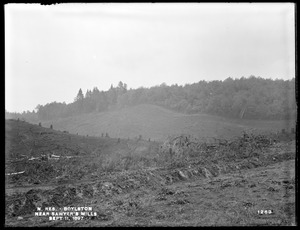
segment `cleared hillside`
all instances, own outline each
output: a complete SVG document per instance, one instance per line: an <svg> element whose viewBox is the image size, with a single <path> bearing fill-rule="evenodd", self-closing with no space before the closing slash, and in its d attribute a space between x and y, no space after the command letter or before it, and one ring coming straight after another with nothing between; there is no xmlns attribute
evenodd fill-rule
<svg viewBox="0 0 300 230"><path fill-rule="evenodd" d="M149 166L148 161L155 157L157 153L159 143L140 140L125 140L113 138L85 137L85 136L75 135L48 128L42 127L21 121L13 120L5 120L5 173L8 177L6 183L17 185L22 185L39 184L47 182L56 182L62 179L68 181L84 179L97 170L101 172L106 172L113 168L116 170L121 167L129 168L130 167L143 167L144 163ZM129 164L127 157L129 156L140 161L140 165L135 164L134 160Z"/></svg>
<svg viewBox="0 0 300 230"><path fill-rule="evenodd" d="M13 227L20 226L59 226L63 227L112 226L250 226L279 225L284 226L295 225L295 136L290 134L268 136L264 135L246 134L232 140L213 144L206 143L184 136L170 140L162 145L152 141L89 137L70 134L16 120L6 120L5 183L5 225ZM50 213L36 217L37 207L44 211L48 207L55 207L55 212L51 214L51 218L60 216L59 212L66 207L84 207L89 206L97 215L91 216L80 213L80 221L70 214L61 219L50 219Z"/></svg>
<svg viewBox="0 0 300 230"><path fill-rule="evenodd" d="M68 130L70 133L93 136L100 136L104 133L108 133L111 137L130 138L134 138L142 135L143 139L147 139L163 141L170 135L185 134L189 134L201 138L210 138L212 137L228 139L239 135L244 131L260 132L279 131L283 129L289 130L295 126L295 122L283 120L279 121L245 120L234 120L216 116L200 114L194 115L183 114L168 110L158 106L145 104L113 111L97 113L85 114L78 116L55 120L50 120L42 123L43 127L48 127L52 124L54 129L63 130Z"/></svg>

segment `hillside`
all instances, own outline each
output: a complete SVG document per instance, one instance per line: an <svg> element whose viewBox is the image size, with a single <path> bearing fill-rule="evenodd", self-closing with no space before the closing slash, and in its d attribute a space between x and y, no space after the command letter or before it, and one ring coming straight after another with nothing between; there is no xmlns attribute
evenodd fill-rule
<svg viewBox="0 0 300 230"><path fill-rule="evenodd" d="M6 120L5 179L5 226L60 226L64 227L111 226L247 226L277 225L284 226L295 225L295 134L265 135L245 134L227 142L211 143L204 143L196 139L185 136L181 138L170 139L162 144L154 141L91 137L70 134L16 120ZM48 216L35 216L38 207L44 211L48 207L54 207L57 212L62 211L64 207L86 207L90 207L98 214L94 216L79 216L80 220L68 216L62 219L50 220ZM52 217L57 215L51 213Z"/></svg>
<svg viewBox="0 0 300 230"><path fill-rule="evenodd" d="M295 78L288 80L284 80L278 79L274 80L261 78L261 77L250 76L247 78L234 79L228 78L223 81L216 80L207 82L202 80L197 83L189 84L182 86L174 85L168 86L164 83L159 86L147 88L141 87L137 89L127 89L127 84L120 81L117 87L111 86L109 90L105 91L101 91L96 87L91 90L86 90L85 96L80 88L73 102L69 103L51 102L44 105L37 105L36 110L19 113L11 113L6 110L6 118L17 118L24 119L28 121L49 120L77 116L77 115L110 111L113 108L120 108L146 104L157 105L180 113L191 114L208 114L237 119L241 118L246 119L263 119L268 120L295 119L297 110L296 105Z"/></svg>
<svg viewBox="0 0 300 230"><path fill-rule="evenodd" d="M213 137L220 138L231 138L235 136L239 136L244 130L249 130L261 132L280 131L283 129L289 130L296 125L293 121L289 121L283 120L279 121L245 120L229 119L221 117L201 114L189 115L176 112L154 105L143 104L118 110L105 112L85 114L67 118L47 121L41 124L45 127L49 127L53 124L54 129L70 131L69 133L93 136L101 136L102 133L108 133L111 137L130 138L134 138L142 135L143 139L147 139L163 141L170 135L185 134L189 134L201 138L209 138Z"/></svg>
<svg viewBox="0 0 300 230"><path fill-rule="evenodd" d="M157 154L158 146L157 142L138 140L120 140L113 138L85 137L86 136L75 135L48 128L42 127L21 121L13 120L5 120L5 173L9 176L14 175L10 173L24 172L20 178L16 173L15 177L9 177L6 182L16 185L26 185L57 181L55 178L59 178L65 180L76 180L83 179L91 175L91 171L95 168L102 172L109 171L111 166L115 169L122 167L128 156L133 157L137 157L141 161L153 158ZM127 167L140 167L140 165L129 165L127 162ZM119 164L116 168L113 164Z"/></svg>

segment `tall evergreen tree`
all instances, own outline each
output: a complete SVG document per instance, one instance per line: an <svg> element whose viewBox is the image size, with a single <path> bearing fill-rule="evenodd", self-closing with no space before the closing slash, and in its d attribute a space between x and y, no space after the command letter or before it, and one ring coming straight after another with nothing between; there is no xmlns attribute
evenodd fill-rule
<svg viewBox="0 0 300 230"><path fill-rule="evenodd" d="M78 93L74 101L78 101L83 99L84 97L83 93L81 89L82 88L80 88Z"/></svg>

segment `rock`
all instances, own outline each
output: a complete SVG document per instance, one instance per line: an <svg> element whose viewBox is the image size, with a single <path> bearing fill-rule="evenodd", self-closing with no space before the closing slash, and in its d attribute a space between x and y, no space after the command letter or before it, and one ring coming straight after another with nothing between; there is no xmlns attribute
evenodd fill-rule
<svg viewBox="0 0 300 230"><path fill-rule="evenodd" d="M106 196L108 195L111 195L112 193L113 184L109 182L105 182L102 186L102 192L103 190Z"/></svg>
<svg viewBox="0 0 300 230"><path fill-rule="evenodd" d="M256 184L254 183L251 184L247 187L251 188L256 187Z"/></svg>
<svg viewBox="0 0 300 230"><path fill-rule="evenodd" d="M107 188L112 188L113 186L113 184L109 182L105 182L102 187Z"/></svg>
<svg viewBox="0 0 300 230"><path fill-rule="evenodd" d="M20 216L18 216L17 220L23 220L24 218Z"/></svg>
<svg viewBox="0 0 300 230"><path fill-rule="evenodd" d="M198 170L194 169L192 171L194 175L197 175L199 173Z"/></svg>
<svg viewBox="0 0 300 230"><path fill-rule="evenodd" d="M179 176L183 179L188 179L186 175L181 171L179 170L178 172Z"/></svg>
<svg viewBox="0 0 300 230"><path fill-rule="evenodd" d="M276 190L272 187L270 187L269 186L268 191L274 192Z"/></svg>

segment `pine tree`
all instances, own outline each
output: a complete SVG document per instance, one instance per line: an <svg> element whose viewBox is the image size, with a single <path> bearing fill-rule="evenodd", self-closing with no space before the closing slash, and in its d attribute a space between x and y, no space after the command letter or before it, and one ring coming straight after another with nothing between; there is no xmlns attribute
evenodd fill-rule
<svg viewBox="0 0 300 230"><path fill-rule="evenodd" d="M75 99L75 101L81 100L85 97L84 96L82 92L81 88L80 88L78 93Z"/></svg>

